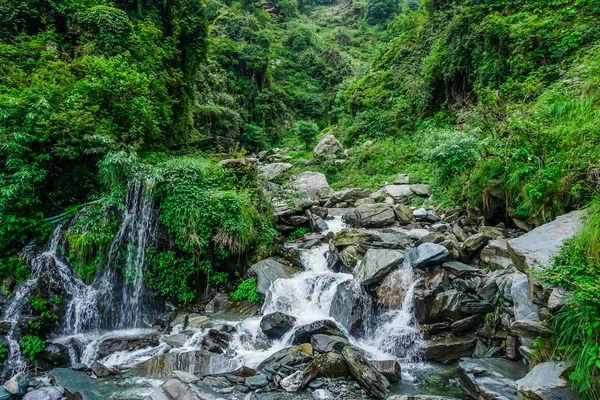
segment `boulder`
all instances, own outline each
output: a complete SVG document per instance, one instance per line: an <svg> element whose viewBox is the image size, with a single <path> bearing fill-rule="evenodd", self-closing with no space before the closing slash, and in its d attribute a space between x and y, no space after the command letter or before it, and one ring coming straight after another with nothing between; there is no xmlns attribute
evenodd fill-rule
<svg viewBox="0 0 600 400"><path fill-rule="evenodd" d="M374 242L381 241L381 238L373 233L364 230L352 229L343 229L334 235L333 243L336 247L345 246L369 242Z"/></svg>
<svg viewBox="0 0 600 400"><path fill-rule="evenodd" d="M442 266L442 268L448 271L452 275L459 277L464 277L469 276L473 274L481 273L482 271L478 268L456 261L449 262L445 262Z"/></svg>
<svg viewBox="0 0 600 400"><path fill-rule="evenodd" d="M345 346L341 353L346 362L351 375L370 395L376 399L384 399L389 390L390 386L389 382L382 373L377 370L371 363L364 358L361 351L351 346Z"/></svg>
<svg viewBox="0 0 600 400"><path fill-rule="evenodd" d="M23 400L61 400L63 397L63 393L54 387L44 387L39 389L34 390L26 394L23 398Z"/></svg>
<svg viewBox="0 0 600 400"><path fill-rule="evenodd" d="M344 202L353 202L359 199L366 198L371 194L370 190L361 188L348 188L333 193L329 201L332 205Z"/></svg>
<svg viewBox="0 0 600 400"><path fill-rule="evenodd" d="M362 253L359 245L351 245L346 247L341 251L339 252L339 256L340 260L345 266L351 272L357 265L362 257Z"/></svg>
<svg viewBox="0 0 600 400"><path fill-rule="evenodd" d="M353 270L353 274L364 286L370 286L383 280L388 273L393 269L401 265L404 259L404 254L396 250L386 249L369 249L358 266Z"/></svg>
<svg viewBox="0 0 600 400"><path fill-rule="evenodd" d="M316 200L321 200L329 198L334 192L329 185L325 175L321 173L306 171L296 176L295 180L295 184L299 191L305 194L310 198Z"/></svg>
<svg viewBox="0 0 600 400"><path fill-rule="evenodd" d="M328 352L317 356L316 356L314 361L305 370L304 374L311 377L337 378L344 377L348 377L350 374L347 363L340 353L334 352Z"/></svg>
<svg viewBox="0 0 600 400"><path fill-rule="evenodd" d="M425 184L413 184L411 185L410 186L410 190L416 195L420 197L430 197L429 186Z"/></svg>
<svg viewBox="0 0 600 400"><path fill-rule="evenodd" d="M444 291L434 296L429 315L425 321L430 323L433 322L437 322L446 320L455 321L460 320L462 315L461 310L461 305L466 299L465 293L452 289L453 290Z"/></svg>
<svg viewBox="0 0 600 400"><path fill-rule="evenodd" d="M135 368L149 375L165 379L171 376L172 371L183 371L198 375L208 375L214 372L213 368L229 364L230 359L222 355L204 350L190 350L192 351L175 352L167 353L155 356L138 364Z"/></svg>
<svg viewBox="0 0 600 400"><path fill-rule="evenodd" d="M303 344L298 346L292 346L278 351L270 356L259 364L256 370L261 371L271 369L279 369L282 365L290 366L294 366L307 363L313 361L313 353L312 346Z"/></svg>
<svg viewBox="0 0 600 400"><path fill-rule="evenodd" d="M295 392L302 388L303 384L303 371L296 371L296 372L286 377L281 380L280 385L286 392Z"/></svg>
<svg viewBox="0 0 600 400"><path fill-rule="evenodd" d="M411 249L409 253L409 257L411 264L414 268L426 268L434 265L442 261L447 257L449 253L448 249L440 245L432 243L424 243L415 248Z"/></svg>
<svg viewBox="0 0 600 400"><path fill-rule="evenodd" d="M341 352L342 348L349 344L349 341L345 338L337 336L326 335L322 334L314 334L311 339L311 344L315 352L324 353L334 351Z"/></svg>
<svg viewBox="0 0 600 400"><path fill-rule="evenodd" d="M549 265L551 259L555 256L565 240L573 236L581 227L585 211L575 211L561 216L551 222L540 226L525 234L517 238L509 240L507 246L508 251L516 268L523 272L529 269L543 269Z"/></svg>
<svg viewBox="0 0 600 400"><path fill-rule="evenodd" d="M371 361L371 364L388 379L388 381L393 383L401 381L401 367L397 360L393 360L383 360Z"/></svg>
<svg viewBox="0 0 600 400"><path fill-rule="evenodd" d="M311 337L316 334L322 334L332 336L347 337L343 332L338 326L335 321L329 320L318 320L318 321L298 327L294 333L294 344L309 343L311 342Z"/></svg>
<svg viewBox="0 0 600 400"><path fill-rule="evenodd" d="M469 357L473 354L477 340L472 337L463 337L459 338L453 337L441 338L426 341L425 345L426 349L426 359L429 360L445 363L463 358L464 357Z"/></svg>
<svg viewBox="0 0 600 400"><path fill-rule="evenodd" d="M385 192L390 196L396 201L400 203L409 201L414 195L414 193L411 189L411 185L385 185L384 188Z"/></svg>
<svg viewBox="0 0 600 400"><path fill-rule="evenodd" d="M283 278L288 278L300 271L298 268L293 267L282 264L273 259L265 259L251 266L248 272L249 275L257 278L257 292L263 295L265 295L273 282L278 279Z"/></svg>
<svg viewBox="0 0 600 400"><path fill-rule="evenodd" d="M329 391L325 389L318 389L313 392L313 400L334 400L335 398L333 394Z"/></svg>
<svg viewBox="0 0 600 400"><path fill-rule="evenodd" d="M413 220L413 211L409 206L401 204L399 204L394 207L394 212L397 220L402 224L408 224L412 222Z"/></svg>
<svg viewBox="0 0 600 400"><path fill-rule="evenodd" d="M137 350L148 347L155 347L159 345L159 340L157 336L145 337L141 337L128 336L124 337L108 338L103 340L99 343L97 352L99 357L103 358L116 352L123 351L130 351Z"/></svg>
<svg viewBox="0 0 600 400"><path fill-rule="evenodd" d="M397 176L398 177L394 180L394 184L397 185L409 184L410 180L409 176L406 174L402 174L402 173Z"/></svg>
<svg viewBox="0 0 600 400"><path fill-rule="evenodd" d="M211 328L206 334L202 340L201 343L202 348L210 352L221 354L224 354L228 349L232 334L236 329L228 325L221 325L216 328Z"/></svg>
<svg viewBox="0 0 600 400"><path fill-rule="evenodd" d="M14 395L21 395L25 394L29 385L30 381L28 374L24 372L19 372L10 379L4 384L4 388L10 393Z"/></svg>
<svg viewBox="0 0 600 400"><path fill-rule="evenodd" d="M37 360L42 364L45 364L50 367L66 367L70 365L70 359L68 347L64 345L57 343L48 343L45 349L37 356Z"/></svg>
<svg viewBox="0 0 600 400"><path fill-rule="evenodd" d="M576 400L578 397L570 389L570 383L568 379L570 364L566 362L545 362L536 365L524 378L516 381L518 397L521 400Z"/></svg>
<svg viewBox="0 0 600 400"><path fill-rule="evenodd" d="M312 231L318 233L326 232L329 228L326 222L322 218L315 214L314 214L308 210L305 212L307 213L309 225Z"/></svg>
<svg viewBox="0 0 600 400"><path fill-rule="evenodd" d="M264 332L266 336L272 339L279 339L286 333L295 326L296 318L292 316L279 312L275 312L270 314L263 316L260 322L260 329Z"/></svg>
<svg viewBox="0 0 600 400"><path fill-rule="evenodd" d="M116 371L112 370L114 369L109 368L98 362L94 362L91 366L90 368L91 370L97 377L102 378L108 377L114 375L116 375Z"/></svg>
<svg viewBox="0 0 600 400"><path fill-rule="evenodd" d="M468 237L464 242L462 246L462 251L463 255L467 258L471 258L475 253L483 248L490 240L488 236L484 233L481 232Z"/></svg>
<svg viewBox="0 0 600 400"><path fill-rule="evenodd" d="M539 314L539 309L532 301L529 296L529 292L528 277L523 274L518 276L513 280L511 288L512 301L514 305L513 312L515 320L528 320L539 321L538 312Z"/></svg>
<svg viewBox="0 0 600 400"><path fill-rule="evenodd" d="M325 135L315 147L313 152L315 160L322 161L334 158L339 154L343 152L343 148L340 142L336 138L333 134L329 133Z"/></svg>
<svg viewBox="0 0 600 400"><path fill-rule="evenodd" d="M512 333L518 336L534 340L538 337L543 337L547 338L552 336L552 331L544 325L541 321L525 320L517 320L510 325L510 329Z"/></svg>
<svg viewBox="0 0 600 400"><path fill-rule="evenodd" d="M395 215L393 209L389 205L382 203L377 203L375 204L361 204L356 207L356 211L358 219L357 225L361 227L375 228L388 226L395 222Z"/></svg>
<svg viewBox="0 0 600 400"><path fill-rule="evenodd" d="M376 295L379 303L387 307L398 309L402 304L412 282L412 273L406 273L403 269L399 269L392 272L386 276L376 289Z"/></svg>
<svg viewBox="0 0 600 400"><path fill-rule="evenodd" d="M552 313L558 312L563 306L567 304L573 293L564 288L560 287L554 287L551 291L548 301L548 307Z"/></svg>
<svg viewBox="0 0 600 400"><path fill-rule="evenodd" d="M332 300L329 315L333 318L349 332L354 333L359 332L363 325L363 321L367 320L371 314L371 298L357 280L351 279L338 285Z"/></svg>
<svg viewBox="0 0 600 400"><path fill-rule="evenodd" d="M176 378L170 378L160 386L145 399L148 400L169 400L173 399L186 400L216 400L222 398L220 394L205 386L198 383L192 384L183 382Z"/></svg>
<svg viewBox="0 0 600 400"><path fill-rule="evenodd" d="M492 400L510 400L517 399L517 388L516 381L524 377L527 373L528 367L524 364L519 362L498 358L484 358L478 359L466 358L459 361L459 382L464 391L473 399Z"/></svg>
<svg viewBox="0 0 600 400"><path fill-rule="evenodd" d="M272 163L270 164L266 164L259 167L264 177L269 181L275 180L279 177L284 173L294 167L289 163Z"/></svg>
<svg viewBox="0 0 600 400"><path fill-rule="evenodd" d="M466 331L473 330L478 327L483 320L482 315L478 314L453 322L450 327L454 333L458 333Z"/></svg>

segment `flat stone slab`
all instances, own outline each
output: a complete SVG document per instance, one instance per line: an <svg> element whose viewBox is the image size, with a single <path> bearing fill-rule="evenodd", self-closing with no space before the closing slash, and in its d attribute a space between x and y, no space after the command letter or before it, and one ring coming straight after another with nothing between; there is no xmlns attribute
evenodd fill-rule
<svg viewBox="0 0 600 400"><path fill-rule="evenodd" d="M567 400L576 400L577 396L570 390L570 384L568 378L570 368L570 364L565 362L545 362L537 365L523 378L516 382L519 399L524 400L552 400L556 399Z"/></svg>
<svg viewBox="0 0 600 400"><path fill-rule="evenodd" d="M470 397L476 399L513 400L517 400L517 386L516 381L523 378L528 372L528 368L524 363L498 358L483 358L479 359L465 358L459 362L459 381L463 390L468 393Z"/></svg>
<svg viewBox="0 0 600 400"><path fill-rule="evenodd" d="M585 211L579 210L560 216L551 222L534 229L530 232L519 237L508 241L507 248L513 262L517 269L524 272L528 269L544 269L549 265L552 258L557 254L565 239L571 238L575 233L579 231L583 224L583 217Z"/></svg>

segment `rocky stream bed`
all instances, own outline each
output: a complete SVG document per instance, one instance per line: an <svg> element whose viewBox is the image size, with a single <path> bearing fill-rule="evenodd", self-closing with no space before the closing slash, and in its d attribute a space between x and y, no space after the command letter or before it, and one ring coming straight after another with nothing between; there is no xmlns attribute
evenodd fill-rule
<svg viewBox="0 0 600 400"><path fill-rule="evenodd" d="M568 362L546 362L529 369L535 338L551 336L547 320L564 305L569 293L558 287L545 287L530 271L545 267L564 239L571 236L580 225L581 212L572 212L527 233L498 224L489 225L477 211L460 208L443 210L410 206L413 197L430 197L427 185L412 184L405 174L374 192L359 187L333 191L322 173L304 172L293 178L291 189L275 190L277 184L267 184L281 233L289 233L303 226L311 231L297 240L279 245L276 255L248 267L248 276L257 277L257 290L264 298L264 304L232 303L227 294L219 293L201 309L175 310L157 315L149 325L146 310L151 304L140 290L124 286L123 297L129 299L124 307L102 296L116 291L115 274L103 274L100 282L89 286L74 278L71 265L60 254L60 226L48 246L32 258L33 277L2 300L2 340L11 350L2 372L9 379L0 391L0 399L21 398L25 400L96 399L200 400L343 399L434 400L451 399L576 399L567 386ZM41 371L21 373L27 366L13 338L27 317L21 314L24 300L32 287L61 284L71 296L63 311L66 319L40 356ZM133 185L120 244L138 252L151 241L152 206L138 186ZM276 150L260 155L261 168L267 180L273 180L291 167ZM111 318L102 317L95 303L109 304ZM144 256L138 256L132 272L143 274Z"/></svg>

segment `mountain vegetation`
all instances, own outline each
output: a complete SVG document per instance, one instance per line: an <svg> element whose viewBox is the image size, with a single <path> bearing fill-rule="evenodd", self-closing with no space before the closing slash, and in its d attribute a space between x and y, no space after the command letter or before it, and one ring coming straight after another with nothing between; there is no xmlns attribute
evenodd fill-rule
<svg viewBox="0 0 600 400"><path fill-rule="evenodd" d="M65 251L81 279L89 283L106 260L132 179L154 181L154 197L164 241L148 250L149 270L146 286L181 305L200 299L210 287L227 286L236 298L258 302L255 279L240 280L242 260L266 258L278 239L270 203L263 198L263 179L246 159L252 153L282 145L290 149L291 174L308 169L325 173L333 188L356 187L374 188L404 172L416 181L431 184L435 202L442 206L465 205L478 208L489 219L524 228L536 227L567 211L589 205L593 220L575 240L567 244L545 279L575 290L574 305L555 325L558 340L552 351L580 361L571 377L576 388L587 396L598 396L600 363L598 282L600 215L596 195L600 182L600 0L355 0L240 0L166 0L158 3L139 0L8 0L0 3L0 272L5 294L29 276L23 249L32 239L44 242L56 225L75 217L67 228ZM314 161L311 149L321 136L331 131L350 151L343 163ZM37 338L22 338L29 356L41 350Z"/></svg>

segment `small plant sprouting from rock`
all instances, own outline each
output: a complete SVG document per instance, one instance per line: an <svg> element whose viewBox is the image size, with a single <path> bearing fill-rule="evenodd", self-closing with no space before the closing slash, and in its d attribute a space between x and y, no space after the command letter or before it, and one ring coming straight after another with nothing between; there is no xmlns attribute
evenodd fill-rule
<svg viewBox="0 0 600 400"><path fill-rule="evenodd" d="M256 278L249 278L244 280L231 295L231 297L234 301L238 301L247 300L251 303L256 304L262 303L262 299L259 293L256 291L257 287L257 282Z"/></svg>

